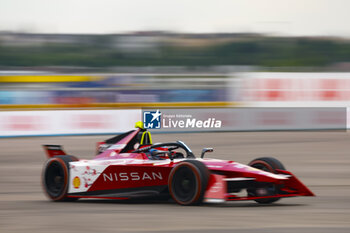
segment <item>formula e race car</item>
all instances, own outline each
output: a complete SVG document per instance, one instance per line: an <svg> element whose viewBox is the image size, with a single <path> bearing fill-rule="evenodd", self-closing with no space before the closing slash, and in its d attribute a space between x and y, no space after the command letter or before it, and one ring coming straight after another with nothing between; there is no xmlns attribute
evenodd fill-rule
<svg viewBox="0 0 350 233"><path fill-rule="evenodd" d="M173 198L179 205L194 205L206 202L220 202L246 200L253 200L259 203L272 203L284 197L305 196L313 196L315 195L276 159L269 157L255 159L247 165L232 161L204 158L205 153L213 151L213 148L204 148L200 158L196 158L188 146L182 141L152 144L151 134L138 123L136 129L117 136L97 144L97 156L91 160L81 160L64 152L60 145L43 145L49 158L44 167L42 175L42 181L44 190L48 197L54 201L72 201L81 198L129 199L148 196L167 196Z"/></svg>

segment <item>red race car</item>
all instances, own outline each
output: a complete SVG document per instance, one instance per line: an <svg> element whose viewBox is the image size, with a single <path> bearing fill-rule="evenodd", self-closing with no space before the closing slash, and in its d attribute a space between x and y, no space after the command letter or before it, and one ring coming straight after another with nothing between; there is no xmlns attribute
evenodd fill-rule
<svg viewBox="0 0 350 233"><path fill-rule="evenodd" d="M232 161L204 158L205 152L211 152L212 148L204 148L200 158L196 158L188 146L181 141L165 143L152 144L151 135L139 124L138 128L99 143L97 147L97 156L91 160L81 160L65 153L60 145L43 145L49 158L44 167L42 175L42 181L45 192L49 198L55 201L71 201L83 198L128 199L149 196L170 196L180 205L193 205L205 202L220 202L246 200L253 200L259 203L272 203L284 197L305 196L313 196L315 195L276 159L268 157L255 159L247 165Z"/></svg>

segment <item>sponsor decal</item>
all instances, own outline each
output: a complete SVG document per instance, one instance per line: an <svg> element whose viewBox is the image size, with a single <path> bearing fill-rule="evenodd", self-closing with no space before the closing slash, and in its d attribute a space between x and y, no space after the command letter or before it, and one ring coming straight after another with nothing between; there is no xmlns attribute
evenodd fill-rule
<svg viewBox="0 0 350 233"><path fill-rule="evenodd" d="M94 176L98 174L100 174L100 172L97 172L96 169L91 169L90 166L86 166L85 169L85 171L80 175L87 175Z"/></svg>
<svg viewBox="0 0 350 233"><path fill-rule="evenodd" d="M89 178L87 178L83 177L84 181L84 187L87 188L91 186L92 184L92 180Z"/></svg>
<svg viewBox="0 0 350 233"><path fill-rule="evenodd" d="M195 118L188 118L184 120L174 120L171 118L166 119L163 119L163 127L166 128L221 128L222 124L223 123L219 120L214 119L216 118L209 118L206 120L199 120Z"/></svg>
<svg viewBox="0 0 350 233"><path fill-rule="evenodd" d="M161 172L148 172L150 173L144 172L123 172L119 173L107 173L109 174L103 173L103 178L104 182L108 182L125 181L130 181L128 180L135 181L140 181L151 180L149 181L156 180L163 180L163 177Z"/></svg>
<svg viewBox="0 0 350 233"><path fill-rule="evenodd" d="M102 174L103 170L108 166L105 162L106 161L96 161L79 160L79 161L69 163L71 168L70 173L70 183L68 193L72 193L83 192L87 191L93 184L98 177Z"/></svg>
<svg viewBox="0 0 350 233"><path fill-rule="evenodd" d="M73 183L74 188L79 189L81 182L79 177L77 175L75 178L74 176Z"/></svg>
<svg viewBox="0 0 350 233"><path fill-rule="evenodd" d="M174 129L218 129L222 128L222 121L215 118L210 114L206 116L197 112L193 112L193 114L183 114L175 113L164 110L163 113L158 110L154 111L143 111L143 118L144 128L149 129L167 129L165 130Z"/></svg>
<svg viewBox="0 0 350 233"><path fill-rule="evenodd" d="M160 129L161 127L161 113L158 109L157 111L144 111L143 114L143 120L144 128L149 129Z"/></svg>

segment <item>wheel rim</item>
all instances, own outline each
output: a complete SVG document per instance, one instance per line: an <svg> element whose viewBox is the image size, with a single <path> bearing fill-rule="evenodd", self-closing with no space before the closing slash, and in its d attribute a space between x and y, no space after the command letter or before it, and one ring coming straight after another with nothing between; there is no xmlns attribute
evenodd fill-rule
<svg viewBox="0 0 350 233"><path fill-rule="evenodd" d="M60 163L56 161L54 161L50 163L50 164L47 168L45 174L45 184L48 194L54 197L61 195L64 190L65 184L65 176L64 171Z"/></svg>
<svg viewBox="0 0 350 233"><path fill-rule="evenodd" d="M264 187L249 189L247 190L249 196L260 196L259 194L259 190L265 190L266 193L268 193L268 195L275 195L277 192L276 186L274 185L269 185L265 187ZM250 166L258 169L261 170L272 173L275 173L272 167L268 164L263 161L257 161L257 162L250 165ZM262 199L258 200L261 202L265 202L267 203L272 202L279 199L280 198L267 198L266 199Z"/></svg>
<svg viewBox="0 0 350 233"><path fill-rule="evenodd" d="M197 192L198 187L198 183L195 175L191 168L187 167L188 166L184 166L180 168L179 168L175 174L174 175L172 184L172 188L173 192L177 199L181 201L182 202L190 202L195 196Z"/></svg>

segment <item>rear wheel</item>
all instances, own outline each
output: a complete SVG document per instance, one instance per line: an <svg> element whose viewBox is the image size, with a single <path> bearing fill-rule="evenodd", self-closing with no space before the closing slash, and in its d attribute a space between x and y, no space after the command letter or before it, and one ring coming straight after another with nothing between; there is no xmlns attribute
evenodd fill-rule
<svg viewBox="0 0 350 233"><path fill-rule="evenodd" d="M194 160L187 160L180 163L173 168L169 176L169 191L172 197L178 204L185 205L197 205L202 203L204 196L205 191L208 184L209 176L209 171L206 166L202 163L198 161Z"/></svg>
<svg viewBox="0 0 350 233"><path fill-rule="evenodd" d="M250 162L248 165L255 168L265 171L273 173L277 173L275 169L286 170L283 164L278 160L274 158L270 157L261 157L263 158L258 158ZM277 185L272 184L265 187L253 188L248 189L248 196L268 196L277 195L278 193L278 187L275 186ZM275 202L279 200L281 198L265 198L263 199L256 199L255 201L258 203L263 204L267 204Z"/></svg>
<svg viewBox="0 0 350 233"><path fill-rule="evenodd" d="M69 180L69 162L78 161L77 157L65 155L64 156L60 155L61 156L56 156L48 160L44 168L42 176L42 182L44 190L48 197L54 201L74 201L79 198L68 198L67 196Z"/></svg>

